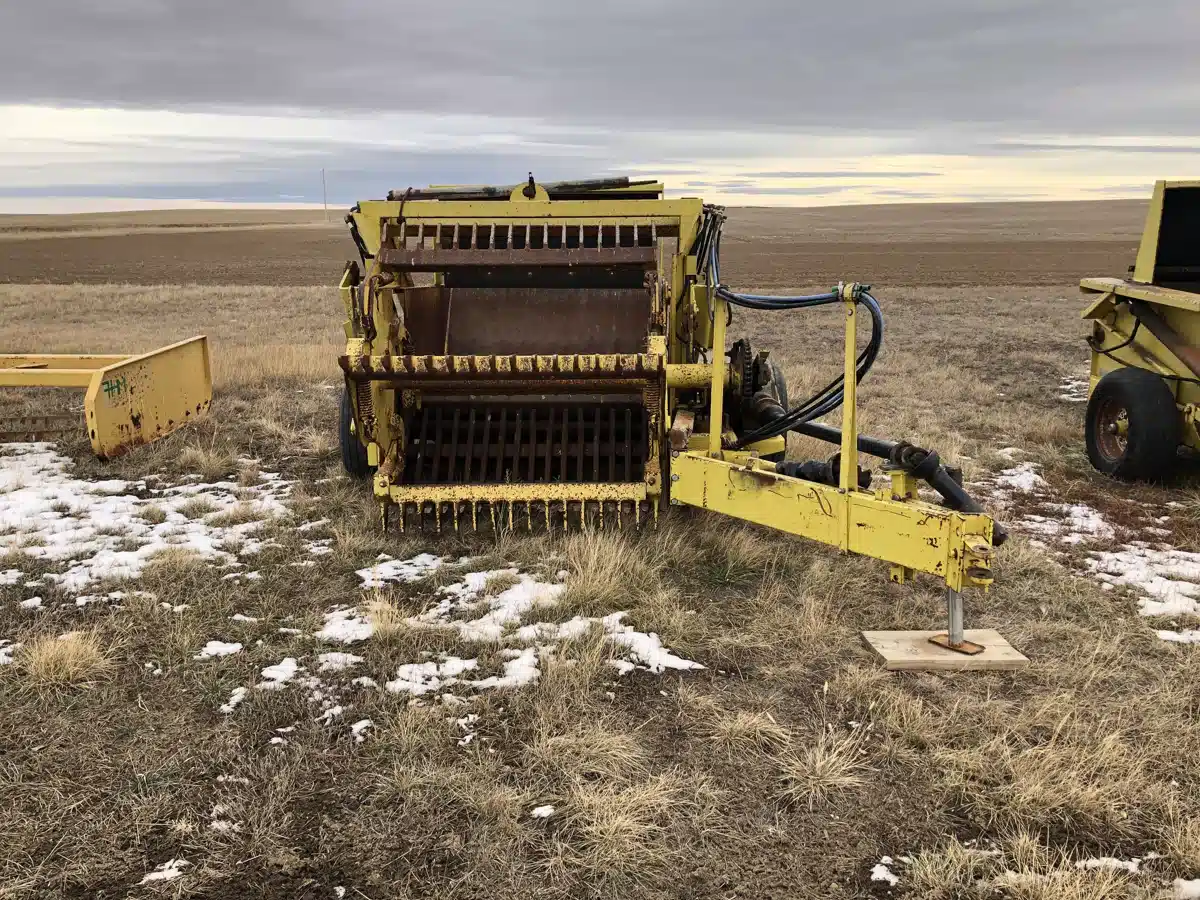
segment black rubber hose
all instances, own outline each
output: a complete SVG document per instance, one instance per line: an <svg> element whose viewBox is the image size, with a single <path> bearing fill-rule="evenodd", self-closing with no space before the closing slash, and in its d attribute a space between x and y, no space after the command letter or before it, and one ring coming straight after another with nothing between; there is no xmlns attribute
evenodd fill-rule
<svg viewBox="0 0 1200 900"><path fill-rule="evenodd" d="M971 514L986 514L986 510L956 481L942 464L936 452L928 451L905 442L896 442L860 434L857 439L857 449L861 452L886 460L905 469L925 481L938 492L947 508ZM807 422L795 425L790 430L839 446L842 440L842 430L821 423ZM994 523L992 544L997 547L1002 546L1008 538L1008 532L998 523ZM764 401L756 407L761 418L771 418L771 404ZM774 408L782 413L782 407L775 403Z"/></svg>

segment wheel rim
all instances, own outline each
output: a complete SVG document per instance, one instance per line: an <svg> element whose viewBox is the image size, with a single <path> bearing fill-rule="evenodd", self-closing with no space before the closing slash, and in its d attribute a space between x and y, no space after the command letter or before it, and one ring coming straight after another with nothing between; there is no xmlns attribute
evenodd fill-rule
<svg viewBox="0 0 1200 900"><path fill-rule="evenodd" d="M1110 460L1116 461L1123 457L1127 449L1129 418L1128 408L1108 397L1100 403L1096 412L1095 432L1097 445L1102 454Z"/></svg>

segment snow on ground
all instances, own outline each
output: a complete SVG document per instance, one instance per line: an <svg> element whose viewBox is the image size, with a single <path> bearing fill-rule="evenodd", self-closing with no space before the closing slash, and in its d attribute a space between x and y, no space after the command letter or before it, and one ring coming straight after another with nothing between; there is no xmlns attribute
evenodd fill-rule
<svg viewBox="0 0 1200 900"><path fill-rule="evenodd" d="M540 819L547 819L555 813L555 807L552 805L544 805L534 808L530 813L530 817Z"/></svg>
<svg viewBox="0 0 1200 900"><path fill-rule="evenodd" d="M15 643L9 640L4 639L0 639L0 665L8 665L12 663L12 657L14 652L22 646L20 643Z"/></svg>
<svg viewBox="0 0 1200 900"><path fill-rule="evenodd" d="M240 643L229 643L216 640L210 640L205 645L193 658L198 660L235 654L241 651L244 646Z"/></svg>
<svg viewBox="0 0 1200 900"><path fill-rule="evenodd" d="M1200 878L1196 879L1188 879L1178 878L1173 883L1173 893L1171 896L1176 900L1200 900Z"/></svg>
<svg viewBox="0 0 1200 900"><path fill-rule="evenodd" d="M378 588L394 582L410 583L420 580L443 565L445 559L426 553L407 560L400 561L383 557L370 567L357 572L365 588Z"/></svg>
<svg viewBox="0 0 1200 900"><path fill-rule="evenodd" d="M1086 403L1088 399L1089 387L1089 379L1069 376L1061 379L1058 399L1074 403Z"/></svg>
<svg viewBox="0 0 1200 900"><path fill-rule="evenodd" d="M314 635L320 640L329 642L349 644L365 640L373 634L374 626L354 608L336 608L325 615L325 625Z"/></svg>
<svg viewBox="0 0 1200 900"><path fill-rule="evenodd" d="M318 671L342 671L364 662L364 657L344 652L328 652L319 654L319 664Z"/></svg>
<svg viewBox="0 0 1200 900"><path fill-rule="evenodd" d="M1086 870L1097 869L1124 871L1130 874L1137 874L1140 868L1141 858L1127 860L1111 857L1099 857L1079 860L1075 864L1077 868Z"/></svg>
<svg viewBox="0 0 1200 900"><path fill-rule="evenodd" d="M129 482L117 479L95 481L74 477L70 459L57 453L51 443L8 444L0 453L0 552L15 551L56 565L60 570L45 577L73 594L104 578L136 578L153 555L172 547L191 551L207 559L231 563L237 554L253 553L271 544L251 537L267 519L289 514L284 501L291 494L291 484L276 473L260 473L261 483L247 486L228 481L157 487L147 481ZM255 520L225 525L220 517L234 509ZM162 516L146 514L152 509Z"/></svg>
<svg viewBox="0 0 1200 900"><path fill-rule="evenodd" d="M883 856L879 863L875 864L870 872L870 880L874 882L882 882L892 886L898 885L899 877L893 873L889 867L895 864L894 860L889 856Z"/></svg>
<svg viewBox="0 0 1200 900"><path fill-rule="evenodd" d="M295 677L300 668L297 659L293 657L285 657L280 663L265 667L261 671L261 680L257 686L261 690L279 690Z"/></svg>
<svg viewBox="0 0 1200 900"><path fill-rule="evenodd" d="M228 701L219 708L221 712L227 714L231 714L240 703L244 701L248 693L248 689L243 687L234 688Z"/></svg>
<svg viewBox="0 0 1200 900"><path fill-rule="evenodd" d="M698 663L673 655L656 634L640 632L622 621L627 614L624 610L602 617L576 616L564 622L538 622L520 625L533 610L554 608L567 587L562 583L543 582L514 568L465 573L459 581L441 587L425 611L402 621L412 629L455 629L463 641L485 644L500 643L537 646L510 646L501 651L504 673L476 680L459 678L463 665L473 669L478 660L463 660L453 657L401 666L396 679L387 683L387 690L421 695L451 684L465 684L478 689L516 687L536 680L540 674L540 662L555 652L558 642L582 636L594 627L600 627L629 658L627 671L639 667L656 674L668 669L684 670L704 668ZM336 616L338 622L353 621L360 635L372 625L349 609L327 614L327 625L317 636L336 641L346 626L338 624L328 636L330 617ZM438 568L423 556L415 566L413 560L399 561L394 571L410 572L423 566L428 573ZM492 596L483 596L489 584L499 579L516 580ZM366 587L378 577L372 569L358 572Z"/></svg>
<svg viewBox="0 0 1200 900"><path fill-rule="evenodd" d="M183 869L191 865L188 860L181 858L173 858L158 866L151 872L146 874L139 884L145 884L160 881L168 881L180 877L183 873Z"/></svg>
<svg viewBox="0 0 1200 900"><path fill-rule="evenodd" d="M1002 509L1018 503L1023 511L1032 505L1038 512L1022 512L1009 521L1015 529L1036 536L1032 542L1039 546L1077 546L1085 552L1082 562L1085 572L1099 581L1106 590L1123 585L1139 593L1140 614L1148 616L1200 616L1200 553L1175 548L1159 539L1172 533L1160 526L1170 520L1170 515L1156 515L1158 508L1150 508L1139 517L1135 511L1130 525L1118 526L1108 521L1102 513L1082 503L1064 503L1055 499L1047 482L1040 476L1037 463L1022 462L979 483ZM1194 631L1158 631L1161 639L1181 643L1200 643ZM1093 549L1088 544L1118 540L1125 542L1121 550ZM1010 460L1020 451L1008 447L1001 455ZM1140 539L1149 536L1156 538L1153 542Z"/></svg>

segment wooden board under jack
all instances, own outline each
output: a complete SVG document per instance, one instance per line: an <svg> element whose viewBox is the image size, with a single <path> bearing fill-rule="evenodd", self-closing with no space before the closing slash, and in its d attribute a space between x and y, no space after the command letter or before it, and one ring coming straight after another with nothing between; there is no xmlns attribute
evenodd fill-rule
<svg viewBox="0 0 1200 900"><path fill-rule="evenodd" d="M990 629L969 629L964 632L964 639L985 646L984 652L971 656L952 651L930 642L929 638L945 631L862 631L863 640L882 658L885 669L903 671L947 671L1012 670L1023 668L1029 664L1029 659L1011 646L997 631Z"/></svg>

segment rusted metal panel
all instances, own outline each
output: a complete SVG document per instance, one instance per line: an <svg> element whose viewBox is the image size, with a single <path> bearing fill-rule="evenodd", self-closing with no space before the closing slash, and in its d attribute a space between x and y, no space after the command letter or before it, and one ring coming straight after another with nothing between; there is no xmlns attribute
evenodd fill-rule
<svg viewBox="0 0 1200 900"><path fill-rule="evenodd" d="M481 249L381 248L377 257L381 266L391 269L419 272L439 272L462 267L481 267L486 268L504 266L535 267L595 267L628 266L653 267L657 260L657 249L653 247L635 247Z"/></svg>
<svg viewBox="0 0 1200 900"><path fill-rule="evenodd" d="M640 352L645 349L650 320L649 296L644 289L534 288L434 288L408 290L402 293L406 324L414 352L421 354L519 355Z"/></svg>

